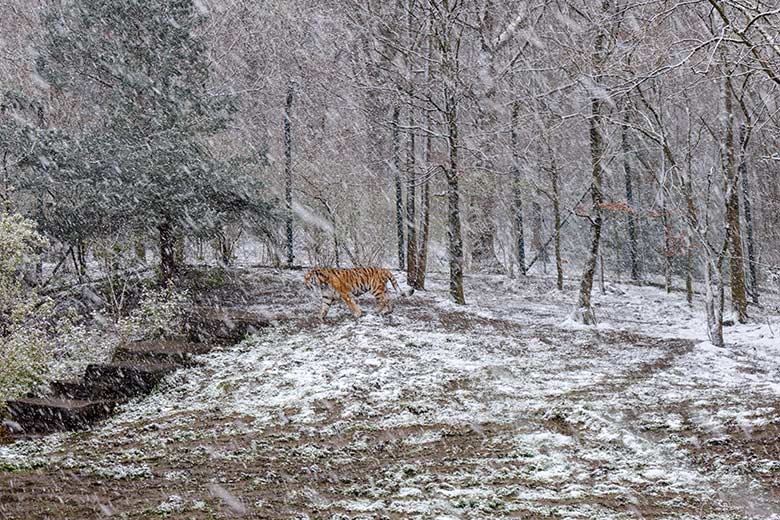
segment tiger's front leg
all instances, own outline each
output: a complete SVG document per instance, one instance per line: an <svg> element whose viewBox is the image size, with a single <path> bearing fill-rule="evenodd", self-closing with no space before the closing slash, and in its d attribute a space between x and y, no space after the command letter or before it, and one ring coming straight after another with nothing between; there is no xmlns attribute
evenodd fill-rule
<svg viewBox="0 0 780 520"><path fill-rule="evenodd" d="M333 301L333 299L332 298L323 296L322 302L322 306L321 311L319 317L322 321L325 318Z"/></svg>
<svg viewBox="0 0 780 520"><path fill-rule="evenodd" d="M350 294L348 293L340 293L341 298L348 307L356 318L361 318L362 312L355 303Z"/></svg>
<svg viewBox="0 0 780 520"><path fill-rule="evenodd" d="M330 307L337 297L337 292L330 287L325 288L321 288L321 292L322 304L321 311L319 317L323 321L328 313Z"/></svg>

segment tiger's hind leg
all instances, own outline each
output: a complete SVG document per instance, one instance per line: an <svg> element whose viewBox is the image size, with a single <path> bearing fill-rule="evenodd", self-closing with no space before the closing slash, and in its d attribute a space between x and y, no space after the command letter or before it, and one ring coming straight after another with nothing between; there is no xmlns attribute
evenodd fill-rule
<svg viewBox="0 0 780 520"><path fill-rule="evenodd" d="M390 314L393 310L392 304L387 295L386 291L377 291L372 293L376 299L378 303L377 309L377 313L381 314L384 309L387 309L385 314Z"/></svg>

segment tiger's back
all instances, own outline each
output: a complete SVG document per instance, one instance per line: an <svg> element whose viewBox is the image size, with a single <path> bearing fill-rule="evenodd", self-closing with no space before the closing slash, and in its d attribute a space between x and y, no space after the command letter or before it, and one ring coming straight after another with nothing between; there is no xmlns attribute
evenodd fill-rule
<svg viewBox="0 0 780 520"><path fill-rule="evenodd" d="M356 317L360 317L362 312L355 303L352 297L356 297L370 291L378 302L377 312L381 312L386 307L392 312L392 307L386 291L387 282L390 281L396 291L400 292L397 282L392 274L388 269L375 267L357 267L352 269L330 268L315 268L304 274L304 284L309 287L315 284L319 287L322 295L322 309L319 318L325 318L332 302L339 298L347 305ZM412 289L407 295L414 293Z"/></svg>

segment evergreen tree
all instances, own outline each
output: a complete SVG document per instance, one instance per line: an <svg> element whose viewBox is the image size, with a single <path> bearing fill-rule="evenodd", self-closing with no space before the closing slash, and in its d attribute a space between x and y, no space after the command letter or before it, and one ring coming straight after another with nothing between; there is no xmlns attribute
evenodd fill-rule
<svg viewBox="0 0 780 520"><path fill-rule="evenodd" d="M206 46L197 34L205 19L191 0L74 0L56 6L50 3L43 15L45 34L38 65L41 75L55 87L73 93L91 117L54 167L41 164L54 185L68 190L80 200L48 212L47 219L60 213L59 221L85 226L89 223L102 232L125 227L157 232L159 238L162 280L167 281L175 272L174 242L183 234L206 234L215 232L229 221L251 215L265 220L270 214L270 206L262 202L260 186L245 171L214 160L208 148L208 138L225 129L235 109L234 98L209 92L209 65ZM77 215L62 215L80 207Z"/></svg>

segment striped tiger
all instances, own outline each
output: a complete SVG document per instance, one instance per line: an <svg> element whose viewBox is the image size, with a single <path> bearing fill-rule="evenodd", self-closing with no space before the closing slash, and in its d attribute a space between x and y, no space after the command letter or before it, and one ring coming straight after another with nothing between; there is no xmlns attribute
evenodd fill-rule
<svg viewBox="0 0 780 520"><path fill-rule="evenodd" d="M403 296L410 296L415 292L413 288L405 293L401 292L394 276L388 269L373 267L357 267L352 269L329 268L315 268L306 272L304 276L304 286L310 288L316 285L320 290L322 298L322 308L320 314L320 319L324 319L332 303L339 297L346 304L356 318L361 316L362 312L355 303L352 296L359 296L367 292L371 292L378 302L377 313L388 307L388 313L392 311L392 306L386 292L386 285L389 280L395 290Z"/></svg>

